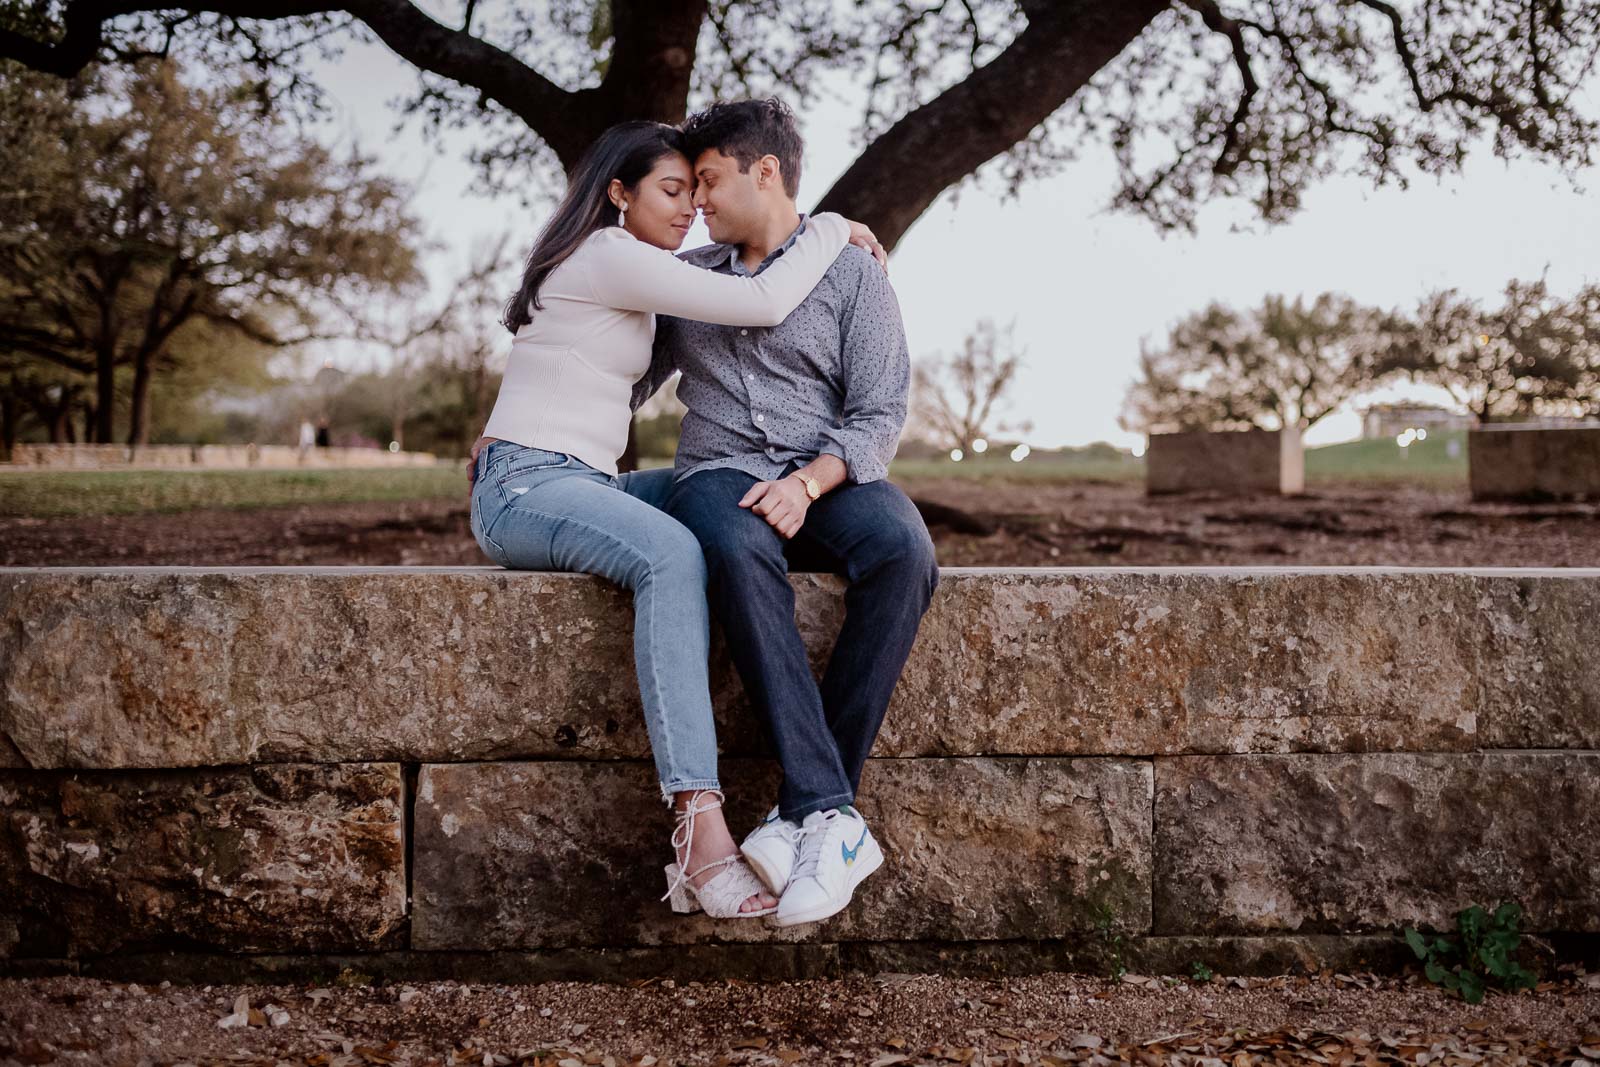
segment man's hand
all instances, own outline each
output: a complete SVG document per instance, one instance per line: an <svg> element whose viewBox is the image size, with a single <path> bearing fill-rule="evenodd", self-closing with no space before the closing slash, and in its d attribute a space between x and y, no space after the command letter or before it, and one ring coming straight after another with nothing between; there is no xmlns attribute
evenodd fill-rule
<svg viewBox="0 0 1600 1067"><path fill-rule="evenodd" d="M757 482L738 503L741 508L749 508L766 519L784 538L791 539L803 525L810 500L802 483L791 475L775 481Z"/></svg>
<svg viewBox="0 0 1600 1067"><path fill-rule="evenodd" d="M475 480L477 458L489 439L480 437L471 448L467 465L467 470L470 486Z"/></svg>

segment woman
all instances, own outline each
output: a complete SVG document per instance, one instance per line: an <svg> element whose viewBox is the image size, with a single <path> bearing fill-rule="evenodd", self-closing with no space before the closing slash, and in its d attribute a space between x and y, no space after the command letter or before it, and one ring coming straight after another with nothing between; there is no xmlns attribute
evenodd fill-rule
<svg viewBox="0 0 1600 1067"><path fill-rule="evenodd" d="M829 213L810 217L805 231L785 255L756 277L725 276L691 266L674 258L694 218L694 177L677 129L652 122L628 122L605 131L575 168L567 193L528 258L521 288L507 307L506 324L516 336L496 405L474 450L471 529L485 555L506 568L592 572L634 591L636 670L663 798L677 809L667 895L675 911L703 910L714 917L754 917L776 911L776 901L744 862L723 820L707 669L709 623L702 549L689 531L659 509L671 484L670 470L617 474L629 430L632 385L649 367L656 312L729 325L776 326L800 304L850 240L876 250L870 231Z"/></svg>

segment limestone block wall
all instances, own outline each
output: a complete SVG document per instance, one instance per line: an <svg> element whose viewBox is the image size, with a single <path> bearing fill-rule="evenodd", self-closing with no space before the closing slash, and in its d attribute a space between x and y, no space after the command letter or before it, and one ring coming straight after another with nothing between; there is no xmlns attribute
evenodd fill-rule
<svg viewBox="0 0 1600 1067"><path fill-rule="evenodd" d="M1444 924L1463 905L1520 899L1532 929L1580 954L1600 944L1600 664L1591 651L1600 616L1600 570L1230 569L946 570L858 798L890 860L842 916L811 929L673 916L660 901L669 817L659 803L633 679L628 598L597 579L483 568L0 570L0 971L208 976L338 966L395 974L533 977L659 973L783 976L859 968L995 970L1122 965L1186 971L1194 961L1243 970L1398 962L1401 925ZM739 833L771 805L778 777L721 647L713 648L713 678L731 823ZM820 671L843 610L839 578L797 574L797 619Z"/></svg>
<svg viewBox="0 0 1600 1067"><path fill-rule="evenodd" d="M1468 434L1469 482L1473 499L1600 498L1600 427L1532 429L1508 427L1473 431Z"/></svg>
<svg viewBox="0 0 1600 1067"><path fill-rule="evenodd" d="M1154 494L1207 490L1227 492L1295 495L1304 492L1304 449L1298 429L1273 431L1259 430L1210 432L1194 431L1150 435L1145 459L1147 493Z"/></svg>

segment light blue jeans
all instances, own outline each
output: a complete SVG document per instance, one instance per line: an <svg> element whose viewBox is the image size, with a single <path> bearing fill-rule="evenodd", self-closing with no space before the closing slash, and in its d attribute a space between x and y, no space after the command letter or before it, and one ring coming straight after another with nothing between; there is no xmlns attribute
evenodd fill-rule
<svg viewBox="0 0 1600 1067"><path fill-rule="evenodd" d="M566 454L496 440L479 452L471 496L470 527L478 544L491 561L511 569L582 572L599 575L634 592L634 655L645 720L665 802L677 791L719 788L716 743L708 680L709 611L706 595L707 574L701 545L687 528L661 510L672 484L672 471L666 468L609 476Z"/></svg>

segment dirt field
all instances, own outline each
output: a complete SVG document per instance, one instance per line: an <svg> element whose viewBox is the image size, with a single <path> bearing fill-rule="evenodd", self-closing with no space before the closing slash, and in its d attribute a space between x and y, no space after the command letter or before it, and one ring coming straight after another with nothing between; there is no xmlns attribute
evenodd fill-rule
<svg viewBox="0 0 1600 1067"><path fill-rule="evenodd" d="M1196 982L1127 976L1122 982L1057 974L992 981L888 973L874 978L766 984L639 982L624 986L571 983L512 986L442 983L318 989L301 986L142 987L76 978L0 981L0 1063L297 1065L444 1064L634 1067L677 1065L914 1065L1195 1064L1243 1067L1254 1064L1587 1064L1600 1056L1600 985L1577 975L1517 996L1495 995L1473 1007L1413 980L1346 975Z"/></svg>
<svg viewBox="0 0 1600 1067"><path fill-rule="evenodd" d="M1321 485L1299 498L1235 497L1207 494L1147 498L1137 483L988 482L954 478L907 481L903 487L924 504L942 565L957 566L1339 565L1600 567L1600 506L1596 504L1473 504L1464 491L1397 486ZM455 565L488 563L470 538L464 495L454 499L58 518L0 518L0 565ZM978 524L952 523L939 507L960 509Z"/></svg>

